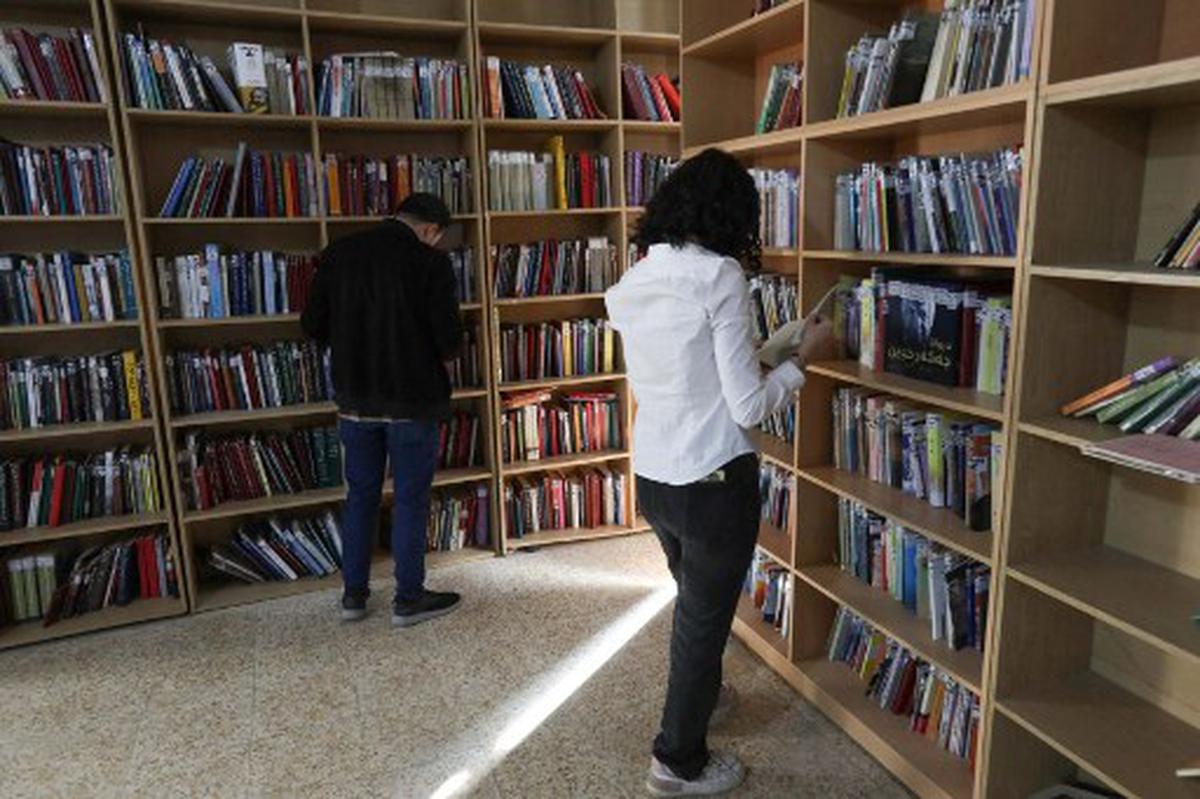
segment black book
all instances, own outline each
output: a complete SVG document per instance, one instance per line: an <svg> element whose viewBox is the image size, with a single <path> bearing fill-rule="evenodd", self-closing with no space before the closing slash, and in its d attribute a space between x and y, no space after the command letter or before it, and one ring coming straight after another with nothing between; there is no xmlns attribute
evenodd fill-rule
<svg viewBox="0 0 1200 799"><path fill-rule="evenodd" d="M892 279L888 281L885 302L885 371L950 386L958 385L962 338L963 289L960 284L939 281L915 282Z"/></svg>
<svg viewBox="0 0 1200 799"><path fill-rule="evenodd" d="M888 105L892 107L914 103L920 101L939 25L939 15L910 10L905 16L902 25L911 27L911 37L900 40L894 68L891 91Z"/></svg>
<svg viewBox="0 0 1200 799"><path fill-rule="evenodd" d="M1180 226L1174 232L1170 238L1154 259L1154 266L1159 267L1166 267L1172 260L1195 226L1200 223L1200 203L1198 203Z"/></svg>

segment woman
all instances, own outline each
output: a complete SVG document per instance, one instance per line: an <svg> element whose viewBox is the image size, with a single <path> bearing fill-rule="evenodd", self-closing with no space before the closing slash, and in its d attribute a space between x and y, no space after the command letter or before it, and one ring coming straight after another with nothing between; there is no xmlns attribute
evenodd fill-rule
<svg viewBox="0 0 1200 799"><path fill-rule="evenodd" d="M759 521L758 458L751 432L765 417L787 405L804 382L803 365L830 336L829 322L813 324L794 358L763 375L752 338L748 287L739 261L757 269L760 254L758 193L748 172L731 156L711 148L681 164L651 199L635 239L648 253L605 295L609 316L622 337L628 375L638 406L632 452L640 507L659 538L679 590L675 606L667 697L646 787L658 796L710 795L738 786L746 771L736 757L708 752L705 735L721 689L721 661L741 588L753 555Z"/></svg>

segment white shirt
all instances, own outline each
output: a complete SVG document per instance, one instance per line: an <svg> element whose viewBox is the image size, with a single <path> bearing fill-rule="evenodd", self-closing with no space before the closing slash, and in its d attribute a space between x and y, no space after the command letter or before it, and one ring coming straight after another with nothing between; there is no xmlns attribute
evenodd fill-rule
<svg viewBox="0 0 1200 799"><path fill-rule="evenodd" d="M804 382L803 372L790 359L763 377L752 336L748 286L738 262L695 245L678 248L658 243L606 293L606 307L614 327L621 334L628 377L638 405L634 430L633 457L634 473L661 483L683 485L699 480L739 455L756 451L749 430L789 402Z"/></svg>

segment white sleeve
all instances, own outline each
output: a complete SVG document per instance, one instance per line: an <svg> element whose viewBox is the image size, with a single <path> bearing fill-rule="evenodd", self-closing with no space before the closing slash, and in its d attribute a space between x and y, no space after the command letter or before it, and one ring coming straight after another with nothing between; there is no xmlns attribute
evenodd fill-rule
<svg viewBox="0 0 1200 799"><path fill-rule="evenodd" d="M712 333L715 359L723 395L734 422L743 427L755 427L767 416L785 406L805 381L803 372L789 359L763 377L752 338L750 323L750 303L748 286L737 263L731 259L722 264L712 290L705 302Z"/></svg>

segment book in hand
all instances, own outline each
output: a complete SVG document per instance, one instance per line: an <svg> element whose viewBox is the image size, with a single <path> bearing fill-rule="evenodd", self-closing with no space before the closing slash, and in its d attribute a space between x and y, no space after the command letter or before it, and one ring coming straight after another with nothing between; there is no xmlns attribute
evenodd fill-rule
<svg viewBox="0 0 1200 799"><path fill-rule="evenodd" d="M1154 260L1154 265L1159 268L1195 270L1200 268L1200 203L1197 204L1168 239Z"/></svg>
<svg viewBox="0 0 1200 799"><path fill-rule="evenodd" d="M293 581L309 577L326 577L339 572L342 563L343 541L337 514L327 509L321 514L287 519L273 517L246 522L240 525L228 541L214 545L207 549L203 562L218 579L246 583Z"/></svg>
<svg viewBox="0 0 1200 799"><path fill-rule="evenodd" d="M0 395L0 428L18 430L57 425L148 419L151 413L145 363L140 352L131 349L78 356L45 356L33 358L19 358L0 361L0 384L8 389Z"/></svg>
<svg viewBox="0 0 1200 799"><path fill-rule="evenodd" d="M501 382L515 382L614 373L618 365L617 340L614 329L606 318L580 318L555 321L500 325Z"/></svg>
<svg viewBox="0 0 1200 799"><path fill-rule="evenodd" d="M749 168L748 171L755 183L760 199L760 236L763 246L775 248L792 248L797 246L799 231L799 198L800 172L794 169Z"/></svg>
<svg viewBox="0 0 1200 799"><path fill-rule="evenodd" d="M836 286L827 291L808 315L802 319L790 318L771 332L758 351L758 358L761 363L771 368L775 368L792 356L803 341L809 324L812 320L821 318L828 313L837 290ZM770 326L765 320L761 332L770 331ZM795 308L798 304L794 298L788 307Z"/></svg>
<svg viewBox="0 0 1200 799"><path fill-rule="evenodd" d="M528 119L607 119L595 94L581 71L573 66L565 65L519 63L489 55L485 60L484 83L485 114L491 118Z"/></svg>
<svg viewBox="0 0 1200 799"><path fill-rule="evenodd" d="M178 350L168 353L164 360L169 400L173 414L193 414L271 408L332 401L334 395L329 350L311 341L280 341L267 344L250 344L225 348L208 348L200 350Z"/></svg>
<svg viewBox="0 0 1200 799"><path fill-rule="evenodd" d="M316 167L311 152L258 151L249 148L243 141L229 157L198 155L189 157L181 164L159 211L160 218L293 218L318 216L320 207Z"/></svg>
<svg viewBox="0 0 1200 799"><path fill-rule="evenodd" d="M351 154L328 153L324 157L321 167L325 206L330 216L390 216L404 199L416 192L430 193L440 197L454 215L471 213L473 209L472 175L469 159L461 156L435 156L404 154L382 157Z"/></svg>
<svg viewBox="0 0 1200 799"><path fill-rule="evenodd" d="M625 199L628 206L643 206L647 204L662 184L679 164L679 159L669 155L639 151L627 150L624 157L625 163Z"/></svg>
<svg viewBox="0 0 1200 799"><path fill-rule="evenodd" d="M674 122L680 119L680 96L678 92L677 83L664 73L649 74L643 66L628 61L621 65L623 111L625 119L655 122Z"/></svg>
<svg viewBox="0 0 1200 799"><path fill-rule="evenodd" d="M257 251L227 250L216 244L206 244L200 251L172 256L154 256L160 319L211 319L246 316L296 314L304 310L317 267L317 256L313 254L293 254L267 250Z"/></svg>
<svg viewBox="0 0 1200 799"><path fill-rule="evenodd" d="M100 68L97 44L92 32L86 29L70 28L65 35L32 32L24 28L0 28L0 99L42 101L108 103L106 80Z"/></svg>
<svg viewBox="0 0 1200 799"><path fill-rule="evenodd" d="M755 129L758 134L800 126L803 104L803 94L802 87L804 71L803 64L797 63L772 64Z"/></svg>
<svg viewBox="0 0 1200 799"><path fill-rule="evenodd" d="M496 298L522 298L603 292L617 281L618 266L616 249L606 236L598 236L585 239L569 240L549 239L522 244L492 244L491 253Z"/></svg>
<svg viewBox="0 0 1200 799"><path fill-rule="evenodd" d="M625 475L619 471L601 467L565 473L557 472L511 478L505 482L502 509L505 516L508 537L519 539L528 534L548 530L580 529L629 524L625 502Z"/></svg>
<svg viewBox="0 0 1200 799"><path fill-rule="evenodd" d="M132 264L126 251L103 254L85 254L62 251L48 254L0 254L0 326L62 325L133 320L138 317L137 294Z"/></svg>
<svg viewBox="0 0 1200 799"><path fill-rule="evenodd" d="M793 577L788 569L777 562L762 549L756 549L743 586L743 592L760 613L763 621L775 629L783 640L787 638L791 624L794 589Z"/></svg>
<svg viewBox="0 0 1200 799"><path fill-rule="evenodd" d="M500 432L501 456L504 463L524 462L565 455L619 450L622 446L623 409L615 392L566 392L560 396L548 390L506 395L503 400Z"/></svg>
<svg viewBox="0 0 1200 799"><path fill-rule="evenodd" d="M368 118L418 120L441 119L464 119L468 117L472 97L468 65L457 60L420 57L405 57L393 51L333 54L322 60L317 72L317 108L320 115L338 118Z"/></svg>
<svg viewBox="0 0 1200 799"><path fill-rule="evenodd" d="M490 493L486 482L463 488L435 490L432 494L427 529L427 552L447 552L458 551L468 547L489 548L491 543L490 508Z"/></svg>
<svg viewBox="0 0 1200 799"><path fill-rule="evenodd" d="M23 144L0 138L0 216L76 216L121 214L123 208L118 167L113 149L104 143L58 146Z"/></svg>

